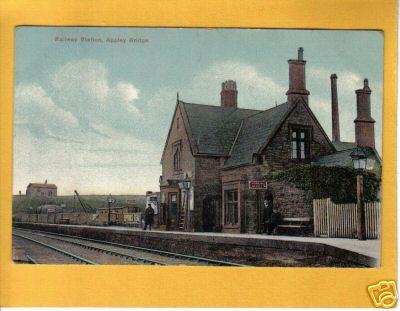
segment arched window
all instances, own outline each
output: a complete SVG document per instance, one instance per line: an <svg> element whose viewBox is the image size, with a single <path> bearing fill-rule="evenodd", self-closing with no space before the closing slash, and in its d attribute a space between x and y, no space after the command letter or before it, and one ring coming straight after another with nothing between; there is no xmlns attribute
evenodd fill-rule
<svg viewBox="0 0 400 311"><path fill-rule="evenodd" d="M181 168L181 152L179 148L176 148L174 155L174 170L180 170Z"/></svg>

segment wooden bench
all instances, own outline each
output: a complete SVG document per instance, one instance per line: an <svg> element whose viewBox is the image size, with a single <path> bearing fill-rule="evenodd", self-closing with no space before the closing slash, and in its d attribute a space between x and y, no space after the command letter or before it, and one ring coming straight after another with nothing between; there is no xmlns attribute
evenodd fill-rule
<svg viewBox="0 0 400 311"><path fill-rule="evenodd" d="M313 218L307 217L303 217L299 218L283 218L281 223L282 224L278 225L277 231L278 229L278 234L299 235L309 236L313 234L312 219Z"/></svg>

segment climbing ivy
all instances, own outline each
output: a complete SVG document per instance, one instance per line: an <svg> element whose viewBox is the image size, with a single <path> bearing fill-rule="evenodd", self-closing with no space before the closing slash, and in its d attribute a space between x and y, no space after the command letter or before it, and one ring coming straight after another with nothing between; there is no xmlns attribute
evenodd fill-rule
<svg viewBox="0 0 400 311"><path fill-rule="evenodd" d="M308 165L304 165L289 169L270 173L265 176L265 180L272 180L293 183L296 187L305 191L309 200L324 198L331 198L334 203L348 203L357 201L356 192L356 171L350 168L342 167L329 167ZM364 180L364 193L365 201L377 201L380 184L380 179L373 173L367 172L363 172Z"/></svg>

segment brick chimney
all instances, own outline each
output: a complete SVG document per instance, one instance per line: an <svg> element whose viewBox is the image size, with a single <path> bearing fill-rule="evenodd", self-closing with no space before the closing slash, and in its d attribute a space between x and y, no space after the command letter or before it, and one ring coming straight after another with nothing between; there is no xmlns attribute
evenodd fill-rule
<svg viewBox="0 0 400 311"><path fill-rule="evenodd" d="M357 99L357 117L354 121L355 125L355 134L356 144L359 146L365 146L373 148L375 147L374 134L374 126L375 120L371 116L371 112L370 97L371 91L368 84L368 80L364 79L364 88L355 91Z"/></svg>
<svg viewBox="0 0 400 311"><path fill-rule="evenodd" d="M339 119L338 104L337 83L337 75L333 73L330 77L331 81L331 95L332 115L332 141L335 142L339 142L340 140L340 132Z"/></svg>
<svg viewBox="0 0 400 311"><path fill-rule="evenodd" d="M221 107L230 107L237 108L237 96L238 92L237 89L236 82L232 80L228 80L222 83L222 85L221 94L220 92L221 98Z"/></svg>
<svg viewBox="0 0 400 311"><path fill-rule="evenodd" d="M288 102L288 108L290 109L296 104L299 99L302 99L308 105L308 98L309 92L306 88L305 67L306 62L303 58L303 49L301 46L298 50L298 58L295 60L288 60L289 66L289 89L286 93Z"/></svg>

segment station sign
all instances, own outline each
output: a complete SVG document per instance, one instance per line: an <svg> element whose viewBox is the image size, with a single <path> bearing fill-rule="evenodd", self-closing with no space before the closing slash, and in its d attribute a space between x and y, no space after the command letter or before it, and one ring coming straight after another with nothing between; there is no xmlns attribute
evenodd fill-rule
<svg viewBox="0 0 400 311"><path fill-rule="evenodd" d="M250 180L249 183L249 189L256 190L266 190L267 188L267 182L263 180Z"/></svg>
<svg viewBox="0 0 400 311"><path fill-rule="evenodd" d="M47 211L49 213L54 213L55 212L55 208L51 207L53 208L48 208Z"/></svg>

